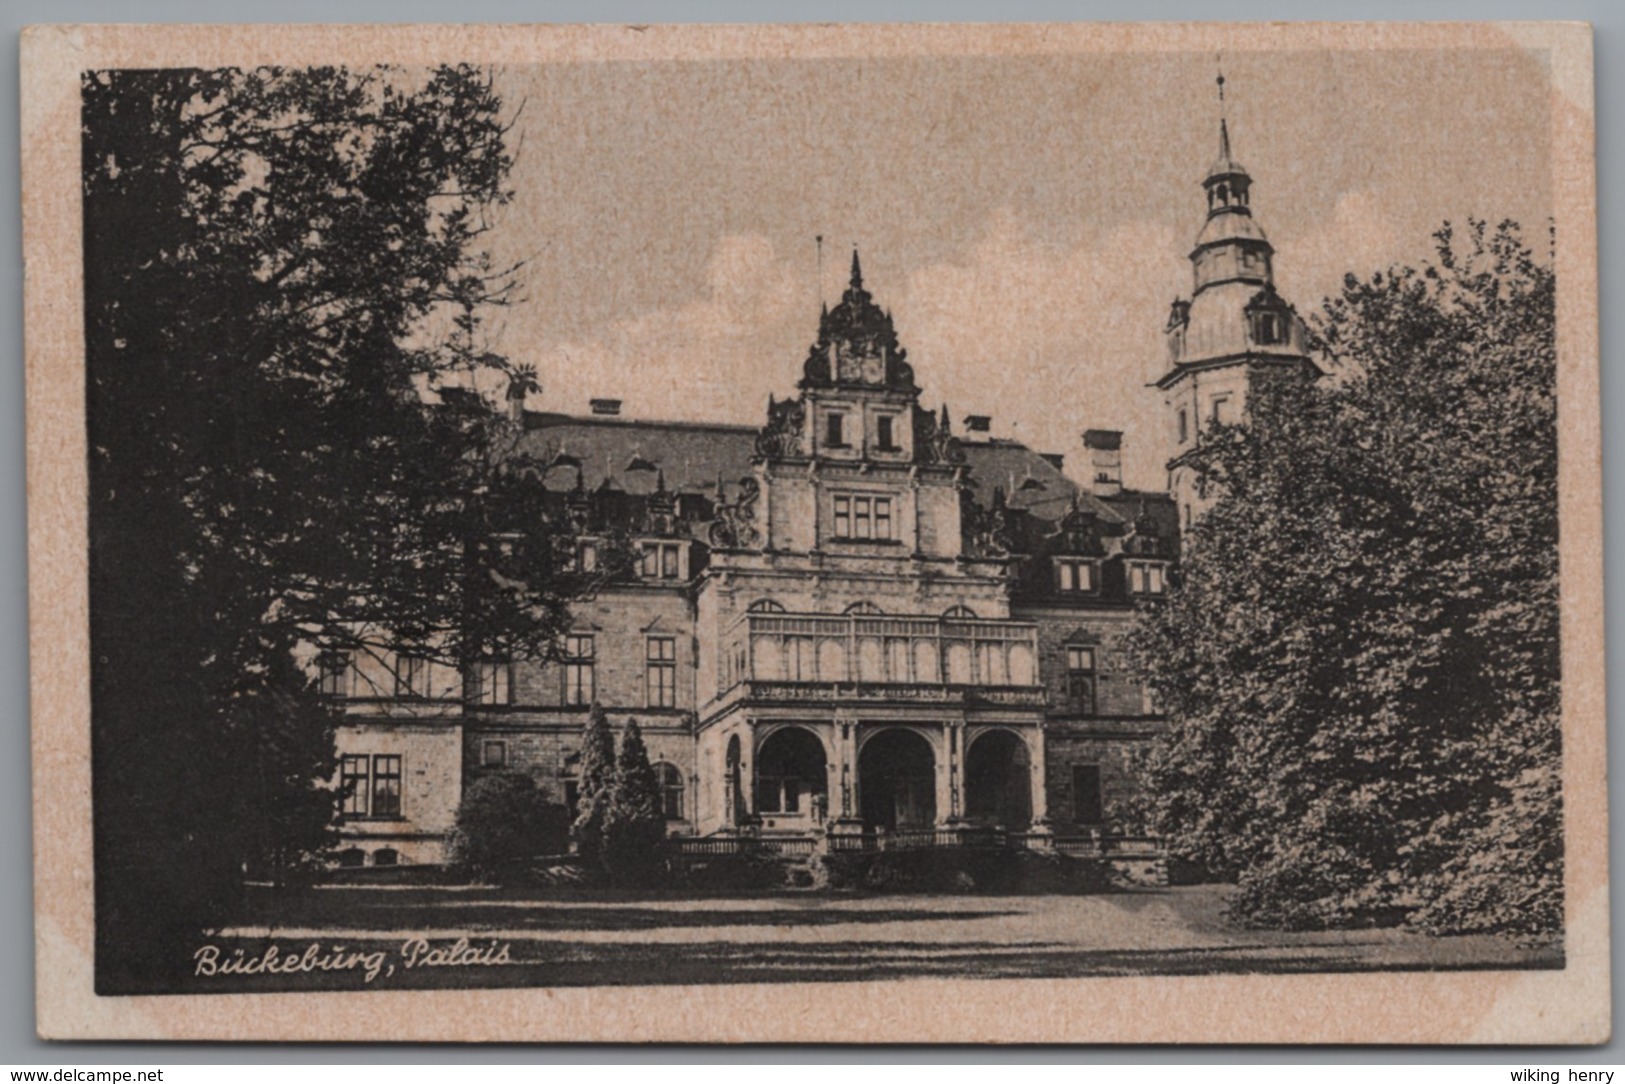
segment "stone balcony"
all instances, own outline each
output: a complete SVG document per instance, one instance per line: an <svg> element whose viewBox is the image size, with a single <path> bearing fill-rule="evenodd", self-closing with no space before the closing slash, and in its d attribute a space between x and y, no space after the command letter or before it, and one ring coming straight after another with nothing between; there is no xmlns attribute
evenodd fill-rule
<svg viewBox="0 0 1625 1084"><path fill-rule="evenodd" d="M745 613L723 635L724 682L711 710L719 710L738 702L847 701L1044 707L1045 695L1037 670L1037 627L1032 623L962 617L865 614L802 614L797 613Z"/></svg>

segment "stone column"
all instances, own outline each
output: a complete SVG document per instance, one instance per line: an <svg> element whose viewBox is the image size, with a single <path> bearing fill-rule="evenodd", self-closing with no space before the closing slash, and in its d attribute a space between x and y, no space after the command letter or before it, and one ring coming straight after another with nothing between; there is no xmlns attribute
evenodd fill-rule
<svg viewBox="0 0 1625 1084"><path fill-rule="evenodd" d="M1047 778L1046 735L1043 725L1039 724L1032 729L1031 756L1032 783L1031 788L1032 822L1031 833L1050 835L1051 827L1047 809Z"/></svg>
<svg viewBox="0 0 1625 1084"><path fill-rule="evenodd" d="M966 815L966 731L964 719L951 719L946 728L950 757L949 822L956 825L964 823Z"/></svg>
<svg viewBox="0 0 1625 1084"><path fill-rule="evenodd" d="M836 751L835 788L831 795L832 830L838 833L861 833L862 827L857 789L857 720L849 711L837 710L834 717L834 746Z"/></svg>
<svg viewBox="0 0 1625 1084"><path fill-rule="evenodd" d="M940 748L935 757L935 788L936 822L938 826L952 825L958 821L959 786L957 745L958 729L950 720L942 723Z"/></svg>
<svg viewBox="0 0 1625 1084"><path fill-rule="evenodd" d="M746 825L755 826L758 822L756 807L756 796L754 765L757 740L757 732L754 720L747 720L741 737L740 786Z"/></svg>

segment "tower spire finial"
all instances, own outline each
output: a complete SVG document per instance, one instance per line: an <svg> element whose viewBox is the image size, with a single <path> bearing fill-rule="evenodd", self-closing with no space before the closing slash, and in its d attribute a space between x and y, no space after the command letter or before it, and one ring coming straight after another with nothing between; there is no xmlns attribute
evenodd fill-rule
<svg viewBox="0 0 1625 1084"><path fill-rule="evenodd" d="M862 285L862 275L857 246L854 244L851 268L851 275L850 284L853 289L861 289Z"/></svg>
<svg viewBox="0 0 1625 1084"><path fill-rule="evenodd" d="M1227 123L1227 116L1225 96L1225 78L1222 71L1222 53L1216 60L1218 71L1216 80L1220 120L1220 159L1229 159L1231 154Z"/></svg>

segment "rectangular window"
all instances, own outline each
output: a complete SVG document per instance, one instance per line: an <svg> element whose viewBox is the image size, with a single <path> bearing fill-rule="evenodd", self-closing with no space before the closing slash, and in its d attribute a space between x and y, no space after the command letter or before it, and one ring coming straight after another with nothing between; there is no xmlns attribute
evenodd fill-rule
<svg viewBox="0 0 1625 1084"><path fill-rule="evenodd" d="M395 683L395 697L422 697L427 694L426 685L427 666L425 659L413 657L398 657L396 661Z"/></svg>
<svg viewBox="0 0 1625 1084"><path fill-rule="evenodd" d="M512 702L512 671L511 664L504 660L488 660L475 665L475 702L482 705L505 705Z"/></svg>
<svg viewBox="0 0 1625 1084"><path fill-rule="evenodd" d="M507 747L505 741L485 741L482 746L481 765L486 768L494 769L506 767L507 762Z"/></svg>
<svg viewBox="0 0 1625 1084"><path fill-rule="evenodd" d="M374 817L399 817L401 813L401 766L402 758L398 755L374 755L372 766L371 804L370 815Z"/></svg>
<svg viewBox="0 0 1625 1084"><path fill-rule="evenodd" d="M841 539L891 541L894 537L894 521L892 499L888 497L874 497L863 495L838 495L833 498L834 522L834 536Z"/></svg>
<svg viewBox="0 0 1625 1084"><path fill-rule="evenodd" d="M1083 560L1057 559L1055 563L1058 590L1065 592L1088 592L1094 590L1093 575L1093 562Z"/></svg>
<svg viewBox="0 0 1625 1084"><path fill-rule="evenodd" d="M876 498L874 503L875 511L875 539L880 540L889 540L893 539L891 500L887 498Z"/></svg>
<svg viewBox="0 0 1625 1084"><path fill-rule="evenodd" d="M1223 424L1231 421L1230 410L1230 400L1228 396L1214 398L1212 402L1212 420L1217 424Z"/></svg>
<svg viewBox="0 0 1625 1084"><path fill-rule="evenodd" d="M666 763L655 766L661 789L663 818L668 821L681 821L684 817L684 782L680 771L673 765Z"/></svg>
<svg viewBox="0 0 1625 1084"><path fill-rule="evenodd" d="M565 803L572 821L577 817L579 811L580 785L578 780L570 779L564 782Z"/></svg>
<svg viewBox="0 0 1625 1084"><path fill-rule="evenodd" d="M596 541L584 540L578 544L578 566L581 572L591 572L596 571L598 564L598 549Z"/></svg>
<svg viewBox="0 0 1625 1084"><path fill-rule="evenodd" d="M675 580L679 578L680 563L679 558L680 543L672 542L652 542L643 544L642 559L642 577L648 579Z"/></svg>
<svg viewBox="0 0 1625 1084"><path fill-rule="evenodd" d="M346 755L342 757L340 782L343 796L342 813L351 816L366 816L368 811L369 756L365 755Z"/></svg>
<svg viewBox="0 0 1625 1084"><path fill-rule="evenodd" d="M763 813L795 814L801 812L803 779L791 777L778 777L762 775L758 777L757 790L757 811Z"/></svg>
<svg viewBox="0 0 1625 1084"><path fill-rule="evenodd" d="M877 446L880 451L898 451L895 441L894 426L895 420L892 416L882 415L877 418Z"/></svg>
<svg viewBox="0 0 1625 1084"><path fill-rule="evenodd" d="M1132 562L1129 567L1129 584L1131 593L1159 595L1165 593L1166 585L1166 575L1165 568L1161 563L1149 562Z"/></svg>
<svg viewBox="0 0 1625 1084"><path fill-rule="evenodd" d="M340 697L348 695L349 690L350 660L347 654L340 652L331 652L323 655L318 662L319 674L319 693L331 696Z"/></svg>
<svg viewBox="0 0 1625 1084"><path fill-rule="evenodd" d="M570 635L565 637L564 656L564 701L566 705L578 706L591 704L595 696L595 648L594 637L590 635Z"/></svg>
<svg viewBox="0 0 1625 1084"><path fill-rule="evenodd" d="M1178 439L1181 444L1187 442L1188 438L1188 419L1187 412L1183 409L1178 412Z"/></svg>
<svg viewBox="0 0 1625 1084"><path fill-rule="evenodd" d="M1095 652L1092 647L1068 646L1066 650L1067 660L1067 695L1070 709L1082 715L1094 715L1096 708L1096 665Z"/></svg>
<svg viewBox="0 0 1625 1084"><path fill-rule="evenodd" d="M1100 825L1103 821L1103 804L1101 787L1100 768L1096 765L1075 765L1072 771L1072 794L1074 823L1081 825Z"/></svg>
<svg viewBox="0 0 1625 1084"><path fill-rule="evenodd" d="M675 638L667 636L648 637L646 650L647 662L647 706L669 708L675 706L675 680L676 672L675 649Z"/></svg>
<svg viewBox="0 0 1625 1084"><path fill-rule="evenodd" d="M826 445L835 448L846 447L844 436L844 415L837 413L828 413L826 417Z"/></svg>

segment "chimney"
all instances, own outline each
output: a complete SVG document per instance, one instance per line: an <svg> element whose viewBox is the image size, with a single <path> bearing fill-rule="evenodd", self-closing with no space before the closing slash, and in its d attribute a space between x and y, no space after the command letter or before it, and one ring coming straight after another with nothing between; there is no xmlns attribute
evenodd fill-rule
<svg viewBox="0 0 1625 1084"><path fill-rule="evenodd" d="M590 400L591 414L601 416L619 416L621 409L622 401L618 399L595 398Z"/></svg>
<svg viewBox="0 0 1625 1084"><path fill-rule="evenodd" d="M1090 429L1083 434L1083 441L1088 454L1089 483L1091 492L1097 497L1116 497L1122 490L1121 447L1122 433L1117 431Z"/></svg>
<svg viewBox="0 0 1625 1084"><path fill-rule="evenodd" d="M987 443L991 441L991 417L982 415L967 415L963 421L965 435L963 439L968 442L981 443Z"/></svg>

